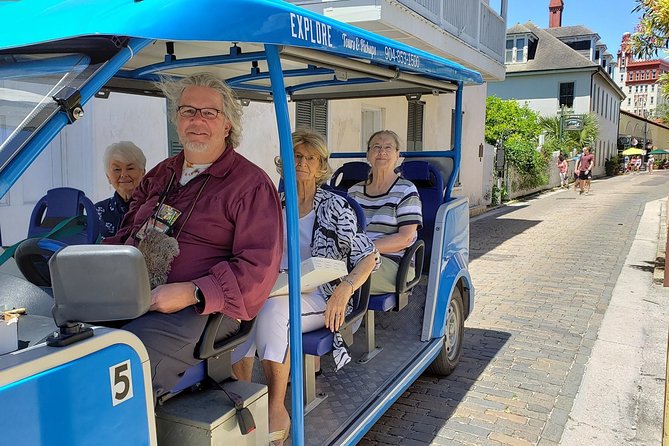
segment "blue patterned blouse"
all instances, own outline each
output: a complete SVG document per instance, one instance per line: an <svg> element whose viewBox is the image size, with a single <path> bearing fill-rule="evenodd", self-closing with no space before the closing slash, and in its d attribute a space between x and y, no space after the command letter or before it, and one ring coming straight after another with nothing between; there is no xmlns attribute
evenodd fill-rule
<svg viewBox="0 0 669 446"><path fill-rule="evenodd" d="M113 196L105 200L103 200L95 204L96 209L100 223L100 237L109 237L115 235L120 226L125 213L128 211L130 202L126 202L116 191Z"/></svg>

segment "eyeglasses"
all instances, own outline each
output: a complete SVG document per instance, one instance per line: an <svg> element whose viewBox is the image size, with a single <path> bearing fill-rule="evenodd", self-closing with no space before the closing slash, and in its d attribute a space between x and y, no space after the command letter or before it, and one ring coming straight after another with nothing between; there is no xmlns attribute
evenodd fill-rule
<svg viewBox="0 0 669 446"><path fill-rule="evenodd" d="M197 112L200 112L201 117L207 120L215 120L222 111L214 108L198 108L190 106L185 105L177 107L177 111L180 116L188 118L192 118L196 116Z"/></svg>
<svg viewBox="0 0 669 446"><path fill-rule="evenodd" d="M369 149L378 152L384 152L391 153L394 151L398 150L398 149L394 147L389 145L385 146L381 146L381 145L376 144L372 146Z"/></svg>
<svg viewBox="0 0 669 446"><path fill-rule="evenodd" d="M297 153L294 154L294 159L296 163L299 163L303 160L307 161L307 162L311 163L319 159L319 157L314 155L305 155Z"/></svg>

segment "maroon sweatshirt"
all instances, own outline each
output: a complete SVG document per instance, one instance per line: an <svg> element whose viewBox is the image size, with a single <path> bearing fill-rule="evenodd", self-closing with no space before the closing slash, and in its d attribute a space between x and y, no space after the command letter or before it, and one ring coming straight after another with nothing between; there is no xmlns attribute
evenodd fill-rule
<svg viewBox="0 0 669 446"><path fill-rule="evenodd" d="M183 152L164 161L147 173L133 193L132 203L116 235L105 239L104 244L137 244L134 235L153 213L173 174L174 180L164 202L182 212L175 224L172 235L177 237L180 253L173 261L167 283L193 281L201 290L205 298L204 314L220 312L234 319L249 320L257 315L277 279L282 251L282 234L281 207L276 189L265 172L229 147L206 171L182 186L179 182L184 162ZM185 219L192 206L192 214ZM201 187L208 176L206 186Z"/></svg>

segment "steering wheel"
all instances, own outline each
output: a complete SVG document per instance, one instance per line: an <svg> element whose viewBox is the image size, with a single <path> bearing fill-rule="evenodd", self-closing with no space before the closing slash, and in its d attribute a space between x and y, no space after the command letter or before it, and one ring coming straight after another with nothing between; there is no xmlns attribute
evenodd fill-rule
<svg viewBox="0 0 669 446"><path fill-rule="evenodd" d="M51 239L37 237L25 240L17 247L14 254L14 258L20 271L28 281L40 287L52 287L48 263L52 255L59 250L68 244Z"/></svg>

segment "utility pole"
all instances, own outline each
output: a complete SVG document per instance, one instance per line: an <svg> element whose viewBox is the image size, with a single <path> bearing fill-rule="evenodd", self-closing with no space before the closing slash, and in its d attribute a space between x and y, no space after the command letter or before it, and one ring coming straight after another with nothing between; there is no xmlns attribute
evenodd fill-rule
<svg viewBox="0 0 669 446"><path fill-rule="evenodd" d="M564 105L561 105L560 111L559 126L559 138L560 146L563 140L563 136L564 116Z"/></svg>
<svg viewBox="0 0 669 446"><path fill-rule="evenodd" d="M648 110L646 109L645 108L645 101L644 103L644 108L643 112L644 120L644 139L643 150L646 150L647 142L647 122L649 114Z"/></svg>

